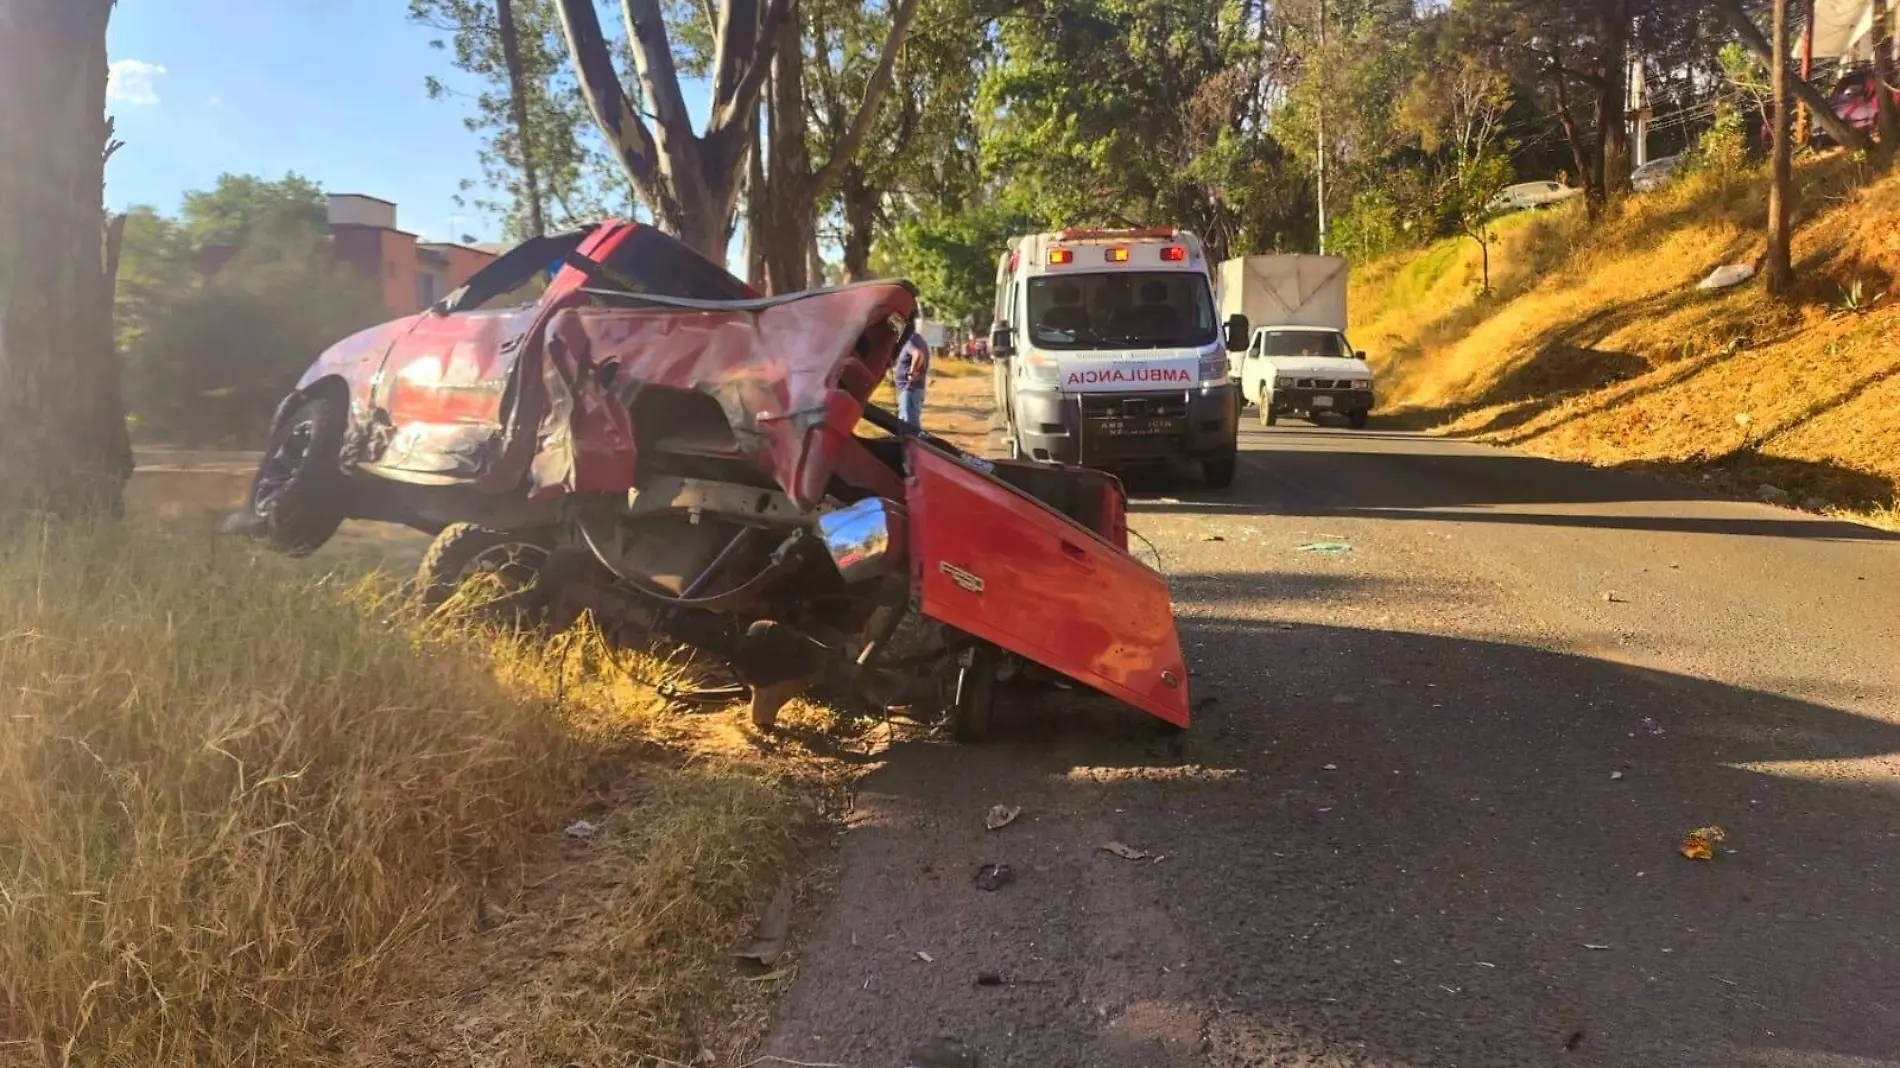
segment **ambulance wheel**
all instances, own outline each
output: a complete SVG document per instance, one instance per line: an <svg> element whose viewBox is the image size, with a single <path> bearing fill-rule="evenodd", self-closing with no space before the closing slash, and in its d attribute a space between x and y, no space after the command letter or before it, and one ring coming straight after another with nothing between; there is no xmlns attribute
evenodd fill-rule
<svg viewBox="0 0 1900 1068"><path fill-rule="evenodd" d="M1000 658L998 648L987 643L978 643L965 653L957 676L951 712L952 735L958 742L969 743L981 742L989 736L993 722L994 695Z"/></svg>
<svg viewBox="0 0 1900 1068"><path fill-rule="evenodd" d="M1278 414L1272 410L1270 406L1263 403L1259 409L1259 414L1260 422L1263 427L1272 427L1277 425L1278 418Z"/></svg>
<svg viewBox="0 0 1900 1068"><path fill-rule="evenodd" d="M1202 461L1203 482L1211 488L1222 489L1229 487L1233 482L1237 468L1237 453L1229 452L1216 459Z"/></svg>

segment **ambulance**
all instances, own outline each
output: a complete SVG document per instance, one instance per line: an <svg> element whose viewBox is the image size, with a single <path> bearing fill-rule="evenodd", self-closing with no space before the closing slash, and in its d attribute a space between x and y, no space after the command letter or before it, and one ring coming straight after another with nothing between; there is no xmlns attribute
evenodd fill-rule
<svg viewBox="0 0 1900 1068"><path fill-rule="evenodd" d="M1198 462L1205 482L1218 488L1231 484L1236 468L1238 405L1228 352L1245 350L1250 332L1243 315L1219 322L1210 285L1210 266L1197 236L1174 228L1072 229L1013 238L999 260L991 341L997 411L1002 415L1010 457L1111 469L1184 461Z"/></svg>

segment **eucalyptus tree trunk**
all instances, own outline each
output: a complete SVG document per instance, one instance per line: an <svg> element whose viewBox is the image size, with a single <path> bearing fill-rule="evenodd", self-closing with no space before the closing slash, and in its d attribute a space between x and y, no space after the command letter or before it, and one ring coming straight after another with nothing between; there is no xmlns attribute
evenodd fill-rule
<svg viewBox="0 0 1900 1068"><path fill-rule="evenodd" d="M40 508L67 515L118 508L132 465L111 325L111 297L106 276L103 177L111 126L104 113L107 72L105 41L112 0L7 0L0 10L0 513Z"/></svg>

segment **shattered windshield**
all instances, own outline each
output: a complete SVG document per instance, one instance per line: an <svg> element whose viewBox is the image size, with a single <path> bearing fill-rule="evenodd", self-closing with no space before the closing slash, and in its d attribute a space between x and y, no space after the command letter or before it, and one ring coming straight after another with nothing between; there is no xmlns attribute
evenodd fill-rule
<svg viewBox="0 0 1900 1068"><path fill-rule="evenodd" d="M1170 272L1125 272L1032 277L1028 281L1028 327L1035 346L1045 349L1199 347L1219 340L1206 276L1198 272Z"/></svg>

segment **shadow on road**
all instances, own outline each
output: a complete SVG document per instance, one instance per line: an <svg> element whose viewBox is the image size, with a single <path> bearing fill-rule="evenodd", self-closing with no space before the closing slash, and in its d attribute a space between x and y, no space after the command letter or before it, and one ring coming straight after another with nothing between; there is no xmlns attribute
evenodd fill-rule
<svg viewBox="0 0 1900 1068"><path fill-rule="evenodd" d="M1893 541L1900 536L1858 524L1817 519L1801 513L1746 510L1685 485L1636 472L1656 469L1653 465L1628 471L1602 470L1493 450L1437 443L1411 451L1377 448L1378 443L1400 444L1406 438L1374 433L1316 429L1272 434L1263 440L1300 446L1345 438L1342 448L1271 447L1244 452L1241 472L1232 488L1215 492L1190 481L1128 480L1131 514L1184 513L1291 515L1517 524L1842 541ZM1769 472L1750 468L1737 477ZM1539 510L1539 505L1581 510ZM1812 472L1788 478L1821 477Z"/></svg>
<svg viewBox="0 0 1900 1068"><path fill-rule="evenodd" d="M1184 619L1184 639L1211 649L1194 680L1198 722L1185 736L1161 736L1143 716L1087 695L1019 695L1003 713L999 740L979 750L923 741L898 744L861 794L908 816L852 833L850 883L788 1012L808 1034L848 1035L852 1018L858 1038L796 1049L851 1063L895 1063L900 1038L951 1032L985 1049L985 1063L1029 1064L1056 1048L1091 1066L1264 1063L1521 1065L1559 1063L1731 1066L1806 1051L1875 1062L1900 1048L1900 953L1893 887L1900 886L1900 793L1891 774L1855 777L1839 763L1900 755L1900 728L1846 711L1692 678L1511 645L1403 633L1213 619ZM1713 822L1726 829L1728 850L1711 864L1677 856L1684 832ZM973 891L966 871L979 860L1011 862L1023 878L1001 895ZM958 994L977 969L1049 979L972 999ZM990 835L974 817L995 800L1025 805L1024 827ZM1203 1037L1197 1056L1140 1023L1159 1013ZM1094 851L1108 837L1167 859L1128 863ZM910 947L931 947L937 964L919 969Z"/></svg>

